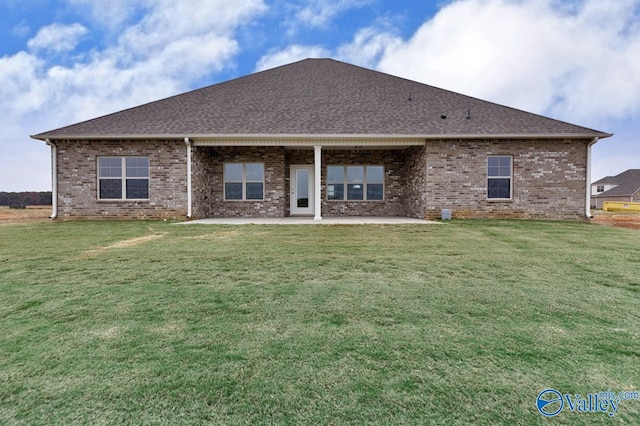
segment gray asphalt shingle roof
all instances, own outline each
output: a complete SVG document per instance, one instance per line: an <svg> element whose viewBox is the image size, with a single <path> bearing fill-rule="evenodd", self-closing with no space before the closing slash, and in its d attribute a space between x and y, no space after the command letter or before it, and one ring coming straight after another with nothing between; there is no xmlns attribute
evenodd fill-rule
<svg viewBox="0 0 640 426"><path fill-rule="evenodd" d="M308 59L214 85L33 136L37 139L53 139L109 136L113 137L176 136L255 135L412 135L427 136L520 135L527 136L608 137L606 133L582 127L371 70L329 59Z"/></svg>
<svg viewBox="0 0 640 426"><path fill-rule="evenodd" d="M594 195L594 197L630 196L634 196L640 189L640 169L630 169L613 177L607 177L593 183L595 184L604 183L616 184L617 186L607 191ZM606 180L606 182L600 182Z"/></svg>

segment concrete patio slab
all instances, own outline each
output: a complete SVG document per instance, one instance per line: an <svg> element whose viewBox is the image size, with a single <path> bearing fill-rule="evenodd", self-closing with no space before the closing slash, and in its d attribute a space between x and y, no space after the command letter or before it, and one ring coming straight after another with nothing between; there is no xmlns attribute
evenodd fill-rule
<svg viewBox="0 0 640 426"><path fill-rule="evenodd" d="M247 225L251 224L258 225L351 225L376 224L423 224L440 224L440 222L404 217L330 217L319 220L315 220L311 217L285 217L283 218L213 218L193 220L179 223L183 224L236 225Z"/></svg>

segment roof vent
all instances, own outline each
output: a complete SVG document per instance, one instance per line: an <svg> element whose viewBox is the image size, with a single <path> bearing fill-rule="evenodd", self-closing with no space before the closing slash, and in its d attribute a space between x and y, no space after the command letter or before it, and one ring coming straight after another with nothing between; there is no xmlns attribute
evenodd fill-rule
<svg viewBox="0 0 640 426"><path fill-rule="evenodd" d="M471 116L470 109L468 109L466 119L469 119L467 120L471 119Z"/></svg>
<svg viewBox="0 0 640 426"><path fill-rule="evenodd" d="M447 118L447 115L443 113L444 114L441 114L440 118L444 120L445 119Z"/></svg>
<svg viewBox="0 0 640 426"><path fill-rule="evenodd" d="M412 101L412 96L411 91L409 94L408 101Z"/></svg>

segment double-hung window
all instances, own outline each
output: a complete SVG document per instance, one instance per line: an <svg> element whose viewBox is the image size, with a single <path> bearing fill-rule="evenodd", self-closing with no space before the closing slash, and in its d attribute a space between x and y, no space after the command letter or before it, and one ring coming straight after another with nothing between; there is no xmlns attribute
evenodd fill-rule
<svg viewBox="0 0 640 426"><path fill-rule="evenodd" d="M144 200L149 199L149 159L146 157L98 157L98 198L102 200L122 200L127 199Z"/></svg>
<svg viewBox="0 0 640 426"><path fill-rule="evenodd" d="M490 199L512 199L512 156L489 156L487 162L487 197Z"/></svg>
<svg viewBox="0 0 640 426"><path fill-rule="evenodd" d="M226 163L224 166L224 194L225 200L262 200L264 197L264 163Z"/></svg>
<svg viewBox="0 0 640 426"><path fill-rule="evenodd" d="M384 196L384 167L372 165L370 166L332 166L327 166L327 200L383 200Z"/></svg>

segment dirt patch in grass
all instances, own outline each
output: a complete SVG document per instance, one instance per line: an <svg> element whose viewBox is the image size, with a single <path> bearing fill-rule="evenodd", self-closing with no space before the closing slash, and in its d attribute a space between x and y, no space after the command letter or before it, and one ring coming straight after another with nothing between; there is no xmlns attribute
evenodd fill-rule
<svg viewBox="0 0 640 426"><path fill-rule="evenodd" d="M51 206L29 206L23 209L13 209L3 205L0 209L0 224L15 223L23 223L49 220L47 219L51 213Z"/></svg>
<svg viewBox="0 0 640 426"><path fill-rule="evenodd" d="M594 212L594 216L592 222L604 225L632 229L640 229L640 213L612 212L597 211L599 212Z"/></svg>
<svg viewBox="0 0 640 426"><path fill-rule="evenodd" d="M127 248L137 246L145 243L151 241L164 237L168 233L165 232L161 233L155 233L150 235L123 240L107 246L101 247L96 249L88 250L81 255L78 259L87 259L92 258L102 253L107 251Z"/></svg>

